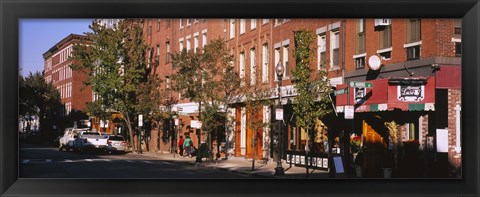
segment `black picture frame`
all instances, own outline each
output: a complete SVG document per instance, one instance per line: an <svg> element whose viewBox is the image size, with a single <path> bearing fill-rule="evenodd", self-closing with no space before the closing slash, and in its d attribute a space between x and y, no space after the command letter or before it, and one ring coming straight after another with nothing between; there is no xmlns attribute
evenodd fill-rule
<svg viewBox="0 0 480 197"><path fill-rule="evenodd" d="M145 0L141 1L131 0L118 1L104 0L20 0L14 1L0 0L0 52L0 172L0 195L5 196L171 196L304 196L470 196L479 196L479 119L479 99L480 15L480 5L477 0L340 0L333 1L321 0L260 0L256 1L214 0L195 1L191 0L162 1ZM270 179L264 180L169 179L18 179L18 140L17 129L18 93L19 19L24 18L143 18L155 17L247 18L367 18L378 17L401 18L413 17L430 18L463 18L462 69L462 104L463 174L462 179L403 179L381 180L318 179L298 180Z"/></svg>

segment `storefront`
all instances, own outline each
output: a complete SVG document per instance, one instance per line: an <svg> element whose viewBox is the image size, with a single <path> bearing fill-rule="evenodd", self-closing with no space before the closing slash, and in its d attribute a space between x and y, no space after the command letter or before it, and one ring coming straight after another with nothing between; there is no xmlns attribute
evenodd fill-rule
<svg viewBox="0 0 480 197"><path fill-rule="evenodd" d="M344 90L336 96L336 110L340 117L344 122L344 131L350 139L350 148L346 151L346 155L351 155L352 163L363 167L365 176L373 177L382 176L382 168L395 168L399 164L400 158L400 149L406 146L423 146L426 142L427 136L432 128L430 118L435 116L436 81L434 76L423 77L395 78L374 80L363 82L351 82L348 84L337 85L337 90ZM355 160L357 155L361 150L364 157L362 161ZM353 139L356 136L361 136L359 143L355 143ZM410 154L404 151L401 154ZM349 112L350 107L354 109Z"/></svg>

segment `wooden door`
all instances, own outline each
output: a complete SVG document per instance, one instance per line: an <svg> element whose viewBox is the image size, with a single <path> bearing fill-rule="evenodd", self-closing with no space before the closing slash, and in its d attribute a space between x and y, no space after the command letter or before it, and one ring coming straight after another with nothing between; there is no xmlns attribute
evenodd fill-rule
<svg viewBox="0 0 480 197"><path fill-rule="evenodd" d="M240 147L241 143L241 108L239 107L236 108L235 125L235 156L237 156L241 155L241 151Z"/></svg>

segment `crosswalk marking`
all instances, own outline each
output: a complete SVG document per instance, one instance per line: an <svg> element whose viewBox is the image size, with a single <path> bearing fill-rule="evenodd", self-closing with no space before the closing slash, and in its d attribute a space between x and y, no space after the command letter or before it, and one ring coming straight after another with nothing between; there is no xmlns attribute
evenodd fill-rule
<svg viewBox="0 0 480 197"><path fill-rule="evenodd" d="M151 164L160 163L169 165L173 165L174 164L168 162L162 161L141 160L133 160L113 159L105 159L101 158L103 159L54 159L27 159L21 160L18 162L25 164L29 163L29 164L50 163L66 163L87 162L119 162L138 163L146 163Z"/></svg>

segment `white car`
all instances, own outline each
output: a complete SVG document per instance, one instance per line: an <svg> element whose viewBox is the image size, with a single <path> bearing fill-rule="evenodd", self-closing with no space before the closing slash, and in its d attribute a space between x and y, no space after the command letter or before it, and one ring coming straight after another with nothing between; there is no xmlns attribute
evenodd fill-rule
<svg viewBox="0 0 480 197"><path fill-rule="evenodd" d="M76 136L73 145L74 143L74 150L78 151L82 151L105 150L107 149L107 138L108 136L103 135L99 132L98 132L87 130L88 131L83 131L78 134L78 136Z"/></svg>
<svg viewBox="0 0 480 197"><path fill-rule="evenodd" d="M65 150L68 151L72 150L74 146L74 140L75 140L74 136L79 134L79 133L83 131L87 131L89 129L83 128L84 129L76 128L66 128L64 131L64 133L59 140L59 151Z"/></svg>

